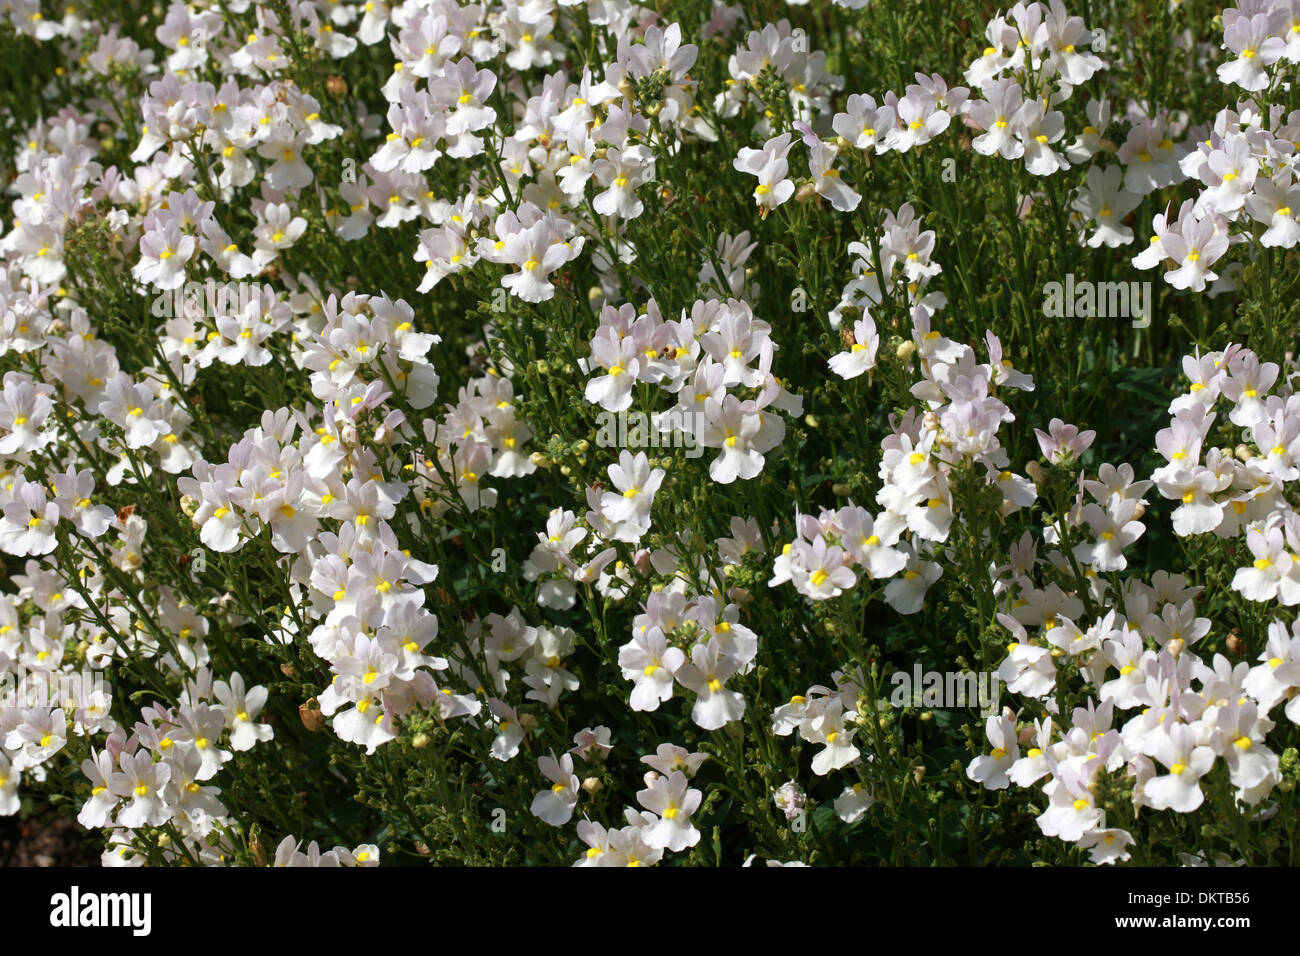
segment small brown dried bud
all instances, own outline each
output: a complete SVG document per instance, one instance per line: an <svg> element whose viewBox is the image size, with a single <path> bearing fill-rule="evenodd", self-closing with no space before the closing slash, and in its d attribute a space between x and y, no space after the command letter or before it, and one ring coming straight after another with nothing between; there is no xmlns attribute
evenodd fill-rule
<svg viewBox="0 0 1300 956"><path fill-rule="evenodd" d="M324 724L325 718L320 709L319 704L316 698L312 698L299 706L299 714L302 723L307 730L314 733L320 731Z"/></svg>
<svg viewBox="0 0 1300 956"><path fill-rule="evenodd" d="M326 89L332 95L338 97L346 96L348 89L348 84L341 76L335 75L329 77L326 82Z"/></svg>

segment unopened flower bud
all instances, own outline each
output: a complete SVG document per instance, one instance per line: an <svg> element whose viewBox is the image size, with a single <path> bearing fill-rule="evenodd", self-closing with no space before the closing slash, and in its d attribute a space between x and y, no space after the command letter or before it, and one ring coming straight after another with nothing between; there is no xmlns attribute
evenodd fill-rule
<svg viewBox="0 0 1300 956"><path fill-rule="evenodd" d="M424 733L419 733L411 740L411 746L416 749L422 749L428 745L429 741L428 735Z"/></svg>
<svg viewBox="0 0 1300 956"><path fill-rule="evenodd" d="M796 191L794 197L795 201L800 202L806 202L813 198L816 194L815 184L808 182L801 185Z"/></svg>
<svg viewBox="0 0 1300 956"><path fill-rule="evenodd" d="M1025 469L1028 476L1035 485L1040 485L1043 480L1043 471L1041 465L1036 461L1031 461L1026 464Z"/></svg>
<svg viewBox="0 0 1300 956"><path fill-rule="evenodd" d="M603 783L598 777L588 777L583 780L581 785L583 790L590 795L594 795L603 789Z"/></svg>
<svg viewBox="0 0 1300 956"><path fill-rule="evenodd" d="M1253 452L1246 444L1242 443L1237 445L1233 453L1240 461L1247 462L1253 457Z"/></svg>
<svg viewBox="0 0 1300 956"><path fill-rule="evenodd" d="M261 841L259 833L255 829L250 836L249 843L249 850L255 865L259 867L263 867L267 866L267 860L265 848Z"/></svg>
<svg viewBox="0 0 1300 956"><path fill-rule="evenodd" d="M342 76L334 75L328 78L326 82L326 89L332 95L338 97L346 96L348 91L348 85Z"/></svg>
<svg viewBox="0 0 1300 956"><path fill-rule="evenodd" d="M538 725L537 719L533 714L526 713L519 716L519 723L522 728L527 731L531 731L536 729Z"/></svg>
<svg viewBox="0 0 1300 956"><path fill-rule="evenodd" d="M743 605L752 602L753 598L752 594L748 589L740 587L733 587L727 591L728 600L734 603Z"/></svg>
<svg viewBox="0 0 1300 956"><path fill-rule="evenodd" d="M551 468L552 463L548 457L541 452L533 452L530 456L530 462L538 468L547 469Z"/></svg>
<svg viewBox="0 0 1300 956"><path fill-rule="evenodd" d="M902 342L896 349L896 357L903 362L909 362L916 351L916 343L909 339Z"/></svg>
<svg viewBox="0 0 1300 956"><path fill-rule="evenodd" d="M852 490L849 485L841 483L837 483L832 486L832 493L838 497L847 497L852 494Z"/></svg>

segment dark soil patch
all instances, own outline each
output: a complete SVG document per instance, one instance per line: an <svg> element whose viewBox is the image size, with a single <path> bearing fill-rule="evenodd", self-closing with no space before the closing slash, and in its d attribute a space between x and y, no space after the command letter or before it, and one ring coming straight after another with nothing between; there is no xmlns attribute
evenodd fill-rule
<svg viewBox="0 0 1300 956"><path fill-rule="evenodd" d="M42 819L21 819L17 816L0 817L0 867L75 867L96 866L100 864L101 842L97 834L88 832L73 819L55 815L51 812Z"/></svg>

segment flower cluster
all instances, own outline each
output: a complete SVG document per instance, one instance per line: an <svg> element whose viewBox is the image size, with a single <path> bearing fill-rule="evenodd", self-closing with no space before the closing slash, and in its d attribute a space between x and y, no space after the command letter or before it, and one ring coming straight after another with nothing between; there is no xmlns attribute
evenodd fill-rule
<svg viewBox="0 0 1300 956"><path fill-rule="evenodd" d="M0 54L22 66L0 101L5 217L0 267L0 815L74 811L113 865L373 866L394 856L477 864L840 863L1290 861L1300 766L1300 368L1296 364L1300 33L1289 1L1244 0L1212 22L1175 5L1132 24L1033 0L990 13L979 4L676 2L594 0L176 1L128 17L74 0L57 16L31 0L4 4ZM885 686L923 668L995 681L991 711L927 693L898 705ZM1040 308L1049 287L1080 279L1110 311ZM1134 308L1128 285L1158 288Z"/></svg>

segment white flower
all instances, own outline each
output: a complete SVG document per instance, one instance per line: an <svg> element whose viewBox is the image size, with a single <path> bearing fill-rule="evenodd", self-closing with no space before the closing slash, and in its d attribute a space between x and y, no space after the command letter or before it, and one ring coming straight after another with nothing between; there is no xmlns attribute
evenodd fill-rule
<svg viewBox="0 0 1300 956"><path fill-rule="evenodd" d="M1244 198L1245 208L1252 219L1268 227L1260 237L1261 244L1266 247L1293 248L1300 240L1300 221L1296 220L1300 213L1300 182L1295 182L1289 171L1281 170L1271 179L1257 179L1254 185L1254 191Z"/></svg>
<svg viewBox="0 0 1300 956"><path fill-rule="evenodd" d="M244 680L238 672L233 672L229 682L218 680L213 686L213 694L220 703L226 726L230 729L230 743L232 750L239 752L249 750L259 742L265 742L274 738L274 729L268 724L255 723L269 696L266 687L258 686L246 690Z"/></svg>
<svg viewBox="0 0 1300 956"><path fill-rule="evenodd" d="M1164 274L1164 279L1175 288L1199 292L1219 276L1209 268L1228 250L1228 236L1216 230L1214 220L1208 217L1197 222L1189 216L1179 221L1161 240L1165 256L1179 267Z"/></svg>
<svg viewBox="0 0 1300 956"><path fill-rule="evenodd" d="M784 133L767 141L761 149L742 148L733 163L735 170L757 177L758 183L753 192L755 202L764 213L784 203L793 195L795 188L793 182L787 178L788 170L787 154L792 142L791 133Z"/></svg>
<svg viewBox="0 0 1300 956"><path fill-rule="evenodd" d="M635 634L632 640L619 649L618 662L625 678L635 683L629 701L633 711L653 711L663 702L672 697L675 675L685 660L685 653L677 647L669 647L662 630L656 626Z"/></svg>
<svg viewBox="0 0 1300 956"><path fill-rule="evenodd" d="M1194 730L1183 723L1155 731L1147 741L1150 754L1168 769L1168 773L1148 780L1143 789L1144 799L1156 810L1170 809L1182 813L1188 813L1198 808L1205 799L1199 785L1199 779L1209 772L1215 761L1215 752L1207 746L1197 745Z"/></svg>
<svg viewBox="0 0 1300 956"><path fill-rule="evenodd" d="M597 194L593 202L596 212L604 216L616 216L628 220L638 218L644 209L644 205L636 196L637 186L654 179L654 157L646 146L632 146L623 150L609 148L605 158L597 160L592 166L592 173L597 182L606 189Z"/></svg>
<svg viewBox="0 0 1300 956"><path fill-rule="evenodd" d="M144 826L161 826L171 818L171 811L163 797L163 789L171 778L172 766L164 761L155 763L147 750L141 749L130 755L122 753L119 759L120 771L113 774L110 781L110 789L113 794L129 802L117 814L116 825L132 829Z"/></svg>
<svg viewBox="0 0 1300 956"><path fill-rule="evenodd" d="M826 703L812 719L801 723L800 730L802 738L812 743L825 744L824 748L814 755L811 768L816 775L823 776L834 770L847 766L859 758L861 752L851 743L857 728L846 726L846 720L857 715L852 712L845 714L843 702L836 698Z"/></svg>
<svg viewBox="0 0 1300 956"><path fill-rule="evenodd" d="M1010 713L1004 711L1003 715L987 718L985 728L986 735L992 747L991 754L975 757L968 766L966 772L968 778L991 790L1005 789L1011 784L1007 772L1020 756L1015 722Z"/></svg>
<svg viewBox="0 0 1300 956"><path fill-rule="evenodd" d="M1128 860L1131 856L1127 848L1135 842L1130 833L1122 829L1111 828L1089 830L1080 838L1077 845L1082 849L1088 849L1092 863L1101 865Z"/></svg>
<svg viewBox="0 0 1300 956"><path fill-rule="evenodd" d="M727 656L722 654L716 639L693 646L690 660L681 664L676 673L676 680L698 696L691 714L692 720L704 730L716 730L732 721L741 719L745 709L745 699L739 692L727 689L723 683L736 673L736 664Z"/></svg>
<svg viewBox="0 0 1300 956"><path fill-rule="evenodd" d="M1231 24L1225 22L1223 46L1237 57L1220 65L1217 71L1219 80L1226 84L1234 84L1250 91L1263 90L1269 83L1267 68L1281 59L1286 47L1285 41L1277 36L1270 35L1273 31L1268 13L1260 12L1252 16L1242 15L1236 17Z"/></svg>
<svg viewBox="0 0 1300 956"><path fill-rule="evenodd" d="M579 779L574 773L573 757L565 752L557 762L553 754L539 758L539 767L544 776L554 782L550 789L537 792L530 807L530 812L552 826L560 826L568 822L578 801Z"/></svg>
<svg viewBox="0 0 1300 956"><path fill-rule="evenodd" d="M879 339L874 321L868 316L854 322L853 341L846 352L837 353L830 358L828 363L832 371L844 379L851 379L875 368Z"/></svg>
<svg viewBox="0 0 1300 956"><path fill-rule="evenodd" d="M691 821L691 815L699 808L703 795L701 791L689 787L689 781L685 774L676 770L667 775L652 774L653 779L647 779L647 788L637 792L637 801L642 807L659 816L658 820L642 828L642 838L648 846L678 852L698 844L701 834Z"/></svg>
<svg viewBox="0 0 1300 956"><path fill-rule="evenodd" d="M876 797L871 793L859 782L849 787L834 801L833 806L837 815L845 824L852 824L862 817L876 802Z"/></svg>
<svg viewBox="0 0 1300 956"><path fill-rule="evenodd" d="M119 373L106 386L103 399L99 406L99 412L123 430L126 448L137 449L151 445L158 439L171 432L171 426L166 420L150 389L142 384L133 384L127 375Z"/></svg>
<svg viewBox="0 0 1300 956"><path fill-rule="evenodd" d="M1050 794L1048 808L1036 819L1041 830L1046 836L1055 836L1066 842L1079 842L1084 834L1103 825L1104 812L1095 805L1093 795L1088 786L1090 779L1081 772L1066 764L1062 764L1057 767Z"/></svg>
<svg viewBox="0 0 1300 956"><path fill-rule="evenodd" d="M1095 223L1096 229L1087 239L1087 246L1095 248L1104 245L1110 248L1130 243L1133 238L1133 231L1123 224L1123 219L1141 202L1141 197L1123 189L1123 171L1119 165L1111 165L1104 168L1095 165L1088 168L1086 178L1086 186L1081 188L1071 206L1088 220Z"/></svg>
<svg viewBox="0 0 1300 956"><path fill-rule="evenodd" d="M625 450L620 453L619 462L608 467L608 474L616 491L603 493L600 501L601 513L614 527L614 540L636 542L650 528L650 513L654 498L666 474L663 469L650 467L648 458L644 452L633 453Z"/></svg>

